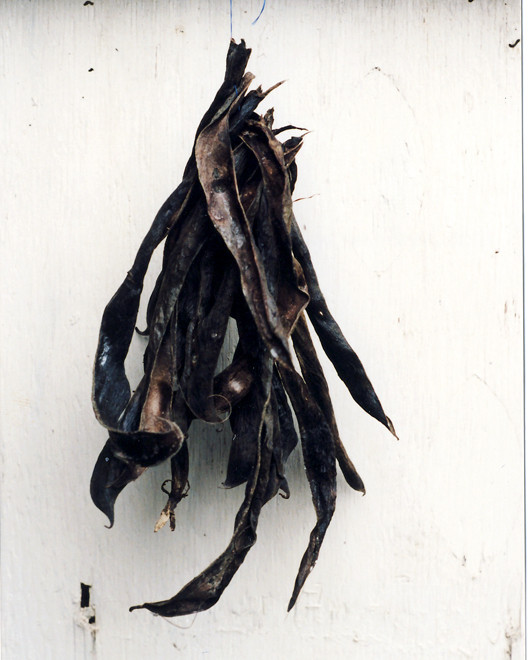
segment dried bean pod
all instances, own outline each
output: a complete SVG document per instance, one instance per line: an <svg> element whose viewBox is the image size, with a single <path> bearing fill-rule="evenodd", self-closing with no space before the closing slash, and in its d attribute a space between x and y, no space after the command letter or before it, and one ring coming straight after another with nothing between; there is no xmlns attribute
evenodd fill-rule
<svg viewBox="0 0 528 660"><path fill-rule="evenodd" d="M308 546L302 558L291 598L288 607L288 612L293 607L305 581L316 562L327 529L335 510L336 488L335 448L332 434L324 417L301 377L294 371L279 367L280 375L294 409L299 426L304 463L312 495L312 499L316 513L316 524L311 533Z"/></svg>
<svg viewBox="0 0 528 660"><path fill-rule="evenodd" d="M339 376L346 385L355 401L368 413L384 425L395 435L395 431L391 421L385 414L372 385L357 355L349 345L340 328L331 314L321 291L309 251L305 243L297 223L294 218L292 225L292 242L294 254L301 265L308 284L308 289L310 296L310 302L307 308L307 313L318 336L325 352L333 364Z"/></svg>

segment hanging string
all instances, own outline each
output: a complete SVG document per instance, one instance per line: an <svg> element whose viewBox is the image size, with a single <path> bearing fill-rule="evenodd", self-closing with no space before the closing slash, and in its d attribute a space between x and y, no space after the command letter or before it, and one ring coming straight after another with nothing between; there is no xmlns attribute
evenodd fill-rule
<svg viewBox="0 0 528 660"><path fill-rule="evenodd" d="M233 37L233 0L230 0L230 34L231 40ZM256 18L252 21L251 26L255 25L256 23L260 18L266 6L266 0L264 0L261 8L259 13Z"/></svg>
<svg viewBox="0 0 528 660"><path fill-rule="evenodd" d="M233 0L230 0L230 38L233 39ZM254 26L261 16L266 6L266 0L264 0L261 8L259 13L256 18L252 21L251 25ZM238 96L238 91L235 84L235 92Z"/></svg>
<svg viewBox="0 0 528 660"><path fill-rule="evenodd" d="M264 10L266 5L266 0L264 0L263 4L259 13L255 20L252 23L252 25L256 25L254 24L258 21Z"/></svg>
<svg viewBox="0 0 528 660"><path fill-rule="evenodd" d="M230 0L230 33L231 41L233 38L233 0ZM234 85L235 95L238 96L238 92L237 87L238 86Z"/></svg>

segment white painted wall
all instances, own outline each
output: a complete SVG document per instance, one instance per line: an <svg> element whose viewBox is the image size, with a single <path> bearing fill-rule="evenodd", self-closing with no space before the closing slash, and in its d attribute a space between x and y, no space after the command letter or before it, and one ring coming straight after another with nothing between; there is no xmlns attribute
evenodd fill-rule
<svg viewBox="0 0 528 660"><path fill-rule="evenodd" d="M399 443L355 405L325 360L341 433L368 488L365 499L338 482L338 507L317 564L293 612L285 608L314 517L299 453L290 462L291 500L274 500L263 510L257 543L217 606L202 615L167 621L143 611L128 614L128 605L169 597L226 547L242 491L221 491L230 437L225 429L201 427L191 440L191 494L179 507L177 532L151 532L165 499L158 486L168 475L168 466L152 470L126 489L117 501L115 526L110 532L88 496L89 477L106 436L90 409L91 370L102 309L122 279L158 207L180 179L198 121L221 80L229 35L229 3L209 1L83 0L23 0L0 3L2 118L1 266L2 648L5 660L52 659L238 658L488 659L523 658L523 500L520 44L519 0L271 1L254 27L261 0L234 0L233 31L254 49L249 68L264 86L289 79L271 98L278 121L312 128L300 155L297 197L316 195L295 205L330 305L363 362L400 436ZM97 629L94 639L80 624L80 581L91 585ZM139 375L140 338L135 341L132 374Z"/></svg>

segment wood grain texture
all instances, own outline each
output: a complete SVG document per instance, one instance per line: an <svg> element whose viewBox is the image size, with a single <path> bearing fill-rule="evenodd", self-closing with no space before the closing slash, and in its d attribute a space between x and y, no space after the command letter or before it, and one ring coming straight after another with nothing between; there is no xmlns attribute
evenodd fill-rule
<svg viewBox="0 0 528 660"><path fill-rule="evenodd" d="M261 1L234 2L233 29L254 51L248 67L264 87L288 79L269 99L279 123L292 123L312 129L299 156L298 198L295 207L331 310L362 360L400 439L400 443L354 404L328 362L324 362L342 438L367 486L365 499L338 482L337 509L318 562L293 611L286 616L286 606L314 516L298 452L289 462L290 500L274 500L263 510L257 544L215 609L197 616L169 622L145 612L127 613L129 605L171 596L226 547L242 492L221 490L228 453L229 431L221 426L197 426L191 442L190 496L179 506L176 531L151 532L166 499L159 488L170 466L153 469L127 488L117 502L115 527L109 531L89 498L89 477L105 437L90 408L91 371L102 310L125 274L158 207L180 180L198 122L222 78L229 35L229 2L97 0L85 7L82 1L39 0L0 3L3 158L0 163L2 185L0 370L2 463L1 508L2 658L43 658L293 658L414 659L523 658L523 438L520 46L510 47L520 36L520 3L491 0L271 1L254 27ZM80 582L90 584L98 631L92 637L79 612ZM136 336L130 361L131 381L138 381L143 340Z"/></svg>

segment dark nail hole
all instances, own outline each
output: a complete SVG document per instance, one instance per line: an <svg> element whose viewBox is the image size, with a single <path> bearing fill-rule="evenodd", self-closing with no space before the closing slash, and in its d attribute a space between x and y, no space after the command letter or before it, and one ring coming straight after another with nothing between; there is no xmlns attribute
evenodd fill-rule
<svg viewBox="0 0 528 660"><path fill-rule="evenodd" d="M88 585L81 582L80 584L81 588L81 594L80 607L82 608L89 607L90 603L90 593L91 585Z"/></svg>
<svg viewBox="0 0 528 660"><path fill-rule="evenodd" d="M88 622L90 624L95 624L96 618L95 620L95 615L94 617L93 615L89 617Z"/></svg>

